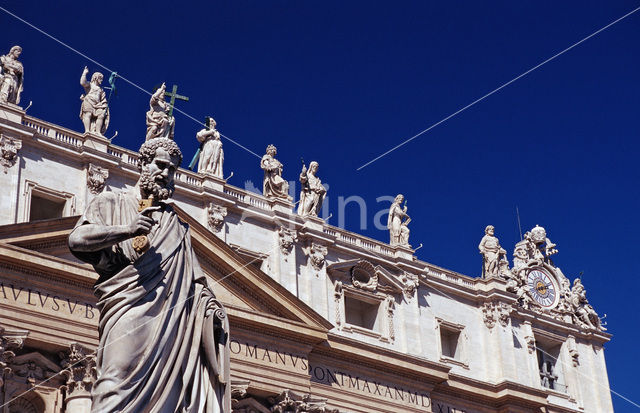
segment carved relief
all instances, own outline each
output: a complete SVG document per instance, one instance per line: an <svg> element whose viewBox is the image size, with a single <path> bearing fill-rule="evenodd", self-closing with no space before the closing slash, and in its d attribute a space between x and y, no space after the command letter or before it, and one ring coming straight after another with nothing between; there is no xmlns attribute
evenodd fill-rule
<svg viewBox="0 0 640 413"><path fill-rule="evenodd" d="M344 292L343 294L343 287L341 281L337 281L335 286L334 295L335 317L336 328L340 329L342 325L342 311L341 311Z"/></svg>
<svg viewBox="0 0 640 413"><path fill-rule="evenodd" d="M12 139L4 135L0 134L0 163L3 167L5 173L13 166L18 158L17 153L21 149L22 143L20 140Z"/></svg>
<svg viewBox="0 0 640 413"><path fill-rule="evenodd" d="M284 227L280 227L278 232L279 236L279 243L281 251L285 256L291 253L294 245L297 240L297 232L292 229L288 229Z"/></svg>
<svg viewBox="0 0 640 413"><path fill-rule="evenodd" d="M404 272L401 278L403 286L403 293L406 299L408 300L412 298L417 290L419 283L418 276L410 273Z"/></svg>
<svg viewBox="0 0 640 413"><path fill-rule="evenodd" d="M535 337L532 335L529 334L524 337L528 350L529 354L533 354L535 352L536 346L535 341Z"/></svg>
<svg viewBox="0 0 640 413"><path fill-rule="evenodd" d="M207 209L207 220L208 224L212 231L216 233L220 232L224 224L225 217L227 216L227 208L223 206L217 205L211 203Z"/></svg>
<svg viewBox="0 0 640 413"><path fill-rule="evenodd" d="M395 301L393 296L387 296L384 303L385 307L385 312L387 316L388 322L388 336L390 340L395 340L395 332L393 319L395 306Z"/></svg>
<svg viewBox="0 0 640 413"><path fill-rule="evenodd" d="M109 175L108 169L100 167L96 165L90 163L89 166L87 176L87 186L90 192L95 195L103 191L107 179Z"/></svg>
<svg viewBox="0 0 640 413"><path fill-rule="evenodd" d="M579 353L577 349L575 338L572 334L568 336L567 345L568 351L572 361L573 366L575 367L579 366Z"/></svg>
<svg viewBox="0 0 640 413"><path fill-rule="evenodd" d="M325 257L328 253L328 250L326 246L313 242L311 246L304 249L305 254L307 254L313 267L317 271L322 270L325 264Z"/></svg>
<svg viewBox="0 0 640 413"><path fill-rule="evenodd" d="M350 271L352 284L355 287L369 291L375 291L378 286L378 276L373 265L367 261L359 261L356 265L352 267Z"/></svg>
<svg viewBox="0 0 640 413"><path fill-rule="evenodd" d="M503 302L496 301L492 302L485 302L482 308L483 320L488 328L492 329L495 325L497 321L502 327L507 327L509 323L509 316L512 310L511 305Z"/></svg>
<svg viewBox="0 0 640 413"><path fill-rule="evenodd" d="M57 375L60 369L58 365L49 360L43 355L37 352L29 353L13 357L9 365L15 376L19 378L19 381L26 384L30 387L34 386L39 382L53 377Z"/></svg>
<svg viewBox="0 0 640 413"><path fill-rule="evenodd" d="M3 373L5 369L11 369L8 367L16 355L15 352L21 349L28 334L28 331L24 330L8 330L0 326L0 388L3 384Z"/></svg>
<svg viewBox="0 0 640 413"><path fill-rule="evenodd" d="M496 316L494 311L494 307L493 303L485 302L482 308L483 320L487 328L491 329L495 326L496 320Z"/></svg>
<svg viewBox="0 0 640 413"><path fill-rule="evenodd" d="M326 399L322 398L314 398L309 394L301 396L289 390L285 390L277 396L268 399L272 406L270 411L274 413L339 413L338 409L331 409L326 406Z"/></svg>
<svg viewBox="0 0 640 413"><path fill-rule="evenodd" d="M62 373L66 380L66 383L64 387L67 397L83 395L89 397L93 384L97 378L96 361L96 356L87 349L76 343L72 343L68 352L62 352L60 355L62 359L61 365L66 369Z"/></svg>

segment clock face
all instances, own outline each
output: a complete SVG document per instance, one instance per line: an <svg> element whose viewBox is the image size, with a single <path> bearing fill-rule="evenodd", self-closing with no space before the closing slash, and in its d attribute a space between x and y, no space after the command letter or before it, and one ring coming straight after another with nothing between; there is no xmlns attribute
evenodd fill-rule
<svg viewBox="0 0 640 413"><path fill-rule="evenodd" d="M559 290L558 285L554 277L550 276L547 271L540 268L534 268L527 273L527 284L530 295L539 305L545 308L551 308L556 306L559 300Z"/></svg>

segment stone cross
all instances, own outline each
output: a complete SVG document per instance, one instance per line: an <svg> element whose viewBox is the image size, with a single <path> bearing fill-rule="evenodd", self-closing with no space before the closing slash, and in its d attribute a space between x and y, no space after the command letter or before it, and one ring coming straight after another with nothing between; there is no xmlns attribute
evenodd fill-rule
<svg viewBox="0 0 640 413"><path fill-rule="evenodd" d="M173 107L174 109L175 100L178 99L184 101L189 101L188 97L182 95L178 95L177 92L178 86L174 84L171 92L165 92L165 96L171 97L170 102L169 117L172 117Z"/></svg>

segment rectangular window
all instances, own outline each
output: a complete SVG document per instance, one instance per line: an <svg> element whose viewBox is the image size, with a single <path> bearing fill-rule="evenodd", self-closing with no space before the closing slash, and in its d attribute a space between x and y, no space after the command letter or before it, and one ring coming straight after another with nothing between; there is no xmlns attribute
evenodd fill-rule
<svg viewBox="0 0 640 413"><path fill-rule="evenodd" d="M542 387L559 391L566 392L566 386L562 383L564 382L563 377L560 356L561 345L536 341L536 352L538 361L540 378Z"/></svg>
<svg viewBox="0 0 640 413"><path fill-rule="evenodd" d="M344 296L345 311L345 319L346 323L363 328L380 332L379 317L380 302L368 302L346 295Z"/></svg>
<svg viewBox="0 0 640 413"><path fill-rule="evenodd" d="M49 219L62 218L65 209L66 199L54 198L47 197L35 192L33 192L31 197L29 221L33 221Z"/></svg>
<svg viewBox="0 0 640 413"><path fill-rule="evenodd" d="M460 347L459 343L460 339L460 331L450 330L446 328L441 326L440 329L441 347L443 356L448 357L459 360L461 355L460 352Z"/></svg>
<svg viewBox="0 0 640 413"><path fill-rule="evenodd" d="M455 323L436 317L437 325L436 335L439 339L440 355L440 361L457 365L468 369L468 355L466 350L468 338L464 331L464 325Z"/></svg>

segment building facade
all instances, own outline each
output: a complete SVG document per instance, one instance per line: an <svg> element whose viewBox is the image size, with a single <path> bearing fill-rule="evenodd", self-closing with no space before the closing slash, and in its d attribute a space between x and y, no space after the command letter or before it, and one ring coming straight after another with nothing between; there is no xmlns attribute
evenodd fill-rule
<svg viewBox="0 0 640 413"><path fill-rule="evenodd" d="M417 259L408 245L391 245L334 227L315 217L297 215L290 200L259 195L230 185L220 176L181 169L176 173L175 205L182 220L190 225L196 253L217 297L227 308L231 326L231 381L234 412L446 412L450 413L555 412L613 412L603 348L609 337L587 300L579 279L572 284L550 258L556 251L542 227L533 228L514 249L513 268L499 250L497 266L482 277L469 277ZM91 388L95 375L95 360L92 354L98 344L96 300L92 288L97 276L91 267L75 259L67 248L67 237L90 200L101 192L131 189L137 180L137 154L93 133L79 133L27 115L20 106L0 103L0 182L5 190L0 193L0 412L89 412Z"/></svg>

